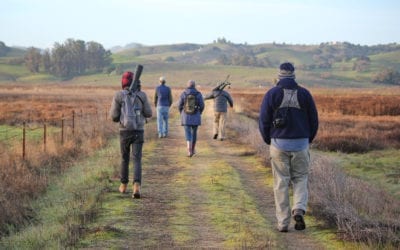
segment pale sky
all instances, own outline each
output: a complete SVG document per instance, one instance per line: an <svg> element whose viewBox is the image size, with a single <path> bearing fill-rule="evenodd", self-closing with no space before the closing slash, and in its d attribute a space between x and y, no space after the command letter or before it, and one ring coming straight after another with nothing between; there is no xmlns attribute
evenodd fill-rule
<svg viewBox="0 0 400 250"><path fill-rule="evenodd" d="M272 42L294 44L318 44L322 42L343 41L364 45L371 45L393 43L400 43L400 0L332 0L326 1L306 0L151 0L0 0L0 41L5 42L7 46L18 46L46 48L52 48L55 42L63 43L68 38L99 42L107 49L117 45L123 46L133 42L149 45L188 43L207 44L222 36L235 43L259 44Z"/></svg>

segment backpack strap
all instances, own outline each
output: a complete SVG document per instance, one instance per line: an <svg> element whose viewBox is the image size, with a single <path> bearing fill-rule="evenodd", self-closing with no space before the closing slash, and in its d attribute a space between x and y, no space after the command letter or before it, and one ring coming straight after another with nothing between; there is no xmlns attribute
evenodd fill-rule
<svg viewBox="0 0 400 250"><path fill-rule="evenodd" d="M142 104L143 105L144 105L144 101L142 99L138 94L139 90L134 91L136 92L129 92L128 90L128 95L135 95L135 98L138 98Z"/></svg>

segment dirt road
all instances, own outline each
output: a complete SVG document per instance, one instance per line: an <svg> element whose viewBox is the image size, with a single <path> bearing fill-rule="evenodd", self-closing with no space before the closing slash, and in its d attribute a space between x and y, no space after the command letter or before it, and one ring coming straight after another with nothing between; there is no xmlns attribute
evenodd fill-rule
<svg viewBox="0 0 400 250"><path fill-rule="evenodd" d="M275 229L276 221L274 213L274 202L271 184L272 180L270 169L263 166L261 159L253 154L251 149L233 140L234 132L228 130L228 137L226 141L213 140L211 130L212 112L206 110L203 116L203 125L199 128L197 154L191 158L186 156L184 133L177 114L173 112L170 122L170 133L168 138L151 140L145 143L143 165L142 200L133 200L130 193L124 196L117 192L119 181L115 180L110 191L104 195L101 213L95 222L89 225L86 235L80 243L81 247L89 249L106 248L126 249L149 248L169 249L174 248L207 248L230 249L234 248L281 249L325 249L324 244L318 242L311 232L313 228L298 232L291 227L289 233L278 233Z"/></svg>

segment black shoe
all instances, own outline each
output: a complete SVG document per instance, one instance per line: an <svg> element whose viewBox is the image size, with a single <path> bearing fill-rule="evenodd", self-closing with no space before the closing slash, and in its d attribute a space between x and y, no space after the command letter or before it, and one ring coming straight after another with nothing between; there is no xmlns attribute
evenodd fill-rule
<svg viewBox="0 0 400 250"><path fill-rule="evenodd" d="M214 134L213 138L215 141L218 137L218 134Z"/></svg>
<svg viewBox="0 0 400 250"><path fill-rule="evenodd" d="M304 219L304 211L300 209L295 209L293 212L293 216L296 223L295 224L295 229L298 230L303 230L307 227L306 226Z"/></svg>
<svg viewBox="0 0 400 250"><path fill-rule="evenodd" d="M132 197L135 199L140 199L141 197L140 193L134 193Z"/></svg>

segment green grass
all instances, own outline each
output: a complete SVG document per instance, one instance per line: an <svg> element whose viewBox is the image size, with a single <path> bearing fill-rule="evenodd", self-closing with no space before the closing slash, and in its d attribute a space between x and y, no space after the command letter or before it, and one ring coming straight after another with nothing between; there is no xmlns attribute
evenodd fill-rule
<svg viewBox="0 0 400 250"><path fill-rule="evenodd" d="M12 75L16 77L26 76L32 73L24 66L20 65L18 65L0 64L0 75L5 74Z"/></svg>
<svg viewBox="0 0 400 250"><path fill-rule="evenodd" d="M400 196L400 157L400 150L385 150L383 151L375 151L364 154L355 154L341 155L343 169L349 174L356 177L367 181L385 189L389 193L400 199Z"/></svg>
<svg viewBox="0 0 400 250"><path fill-rule="evenodd" d="M268 57L270 61L275 62L281 63L285 61L288 61L293 63L296 65L307 64L311 64L315 63L312 58L312 54L306 51L300 51L285 49L281 49L275 48L275 49L267 51L267 52L260 54L257 55L258 58Z"/></svg>
<svg viewBox="0 0 400 250"><path fill-rule="evenodd" d="M399 59L400 57L400 51L395 51L393 52L383 53L375 55L370 56L371 62L371 66L374 68L378 69L378 68L382 69L383 68L387 68L392 67L398 71L400 71Z"/></svg>
<svg viewBox="0 0 400 250"><path fill-rule="evenodd" d="M49 74L39 73L37 74L31 74L26 76L22 76L18 78L18 81L25 82L42 82L55 81L59 80L59 78Z"/></svg>
<svg viewBox="0 0 400 250"><path fill-rule="evenodd" d="M131 215L132 211L136 211L141 208L141 204L137 202L132 202L132 199L130 195L122 195L117 191L120 184L119 180L110 182L107 186L107 191L101 195L101 208L94 221L90 221L87 226L88 230L85 234L79 241L75 247L81 248L93 246L94 243L98 247L106 249L122 245L125 240L130 237L129 232L135 232L138 222L132 220ZM114 165L119 164L120 153L119 152L119 139L116 139L107 154L116 156L108 162L108 170L110 171L119 168ZM156 144L154 141L146 141L144 145L146 151L154 151ZM148 154L143 154L142 162L144 166L148 165ZM146 239L145 245L157 245L154 239ZM107 163L102 163L100 167L106 167Z"/></svg>
<svg viewBox="0 0 400 250"><path fill-rule="evenodd" d="M134 56L128 53L114 53L116 54L112 54L113 63L115 64L128 63L136 62L137 63L143 63L145 60L138 56Z"/></svg>
<svg viewBox="0 0 400 250"><path fill-rule="evenodd" d="M144 69L141 78L142 86L149 87L155 87L159 85L158 80L160 76L165 76L167 80L167 85L174 87L186 87L186 82L191 79L195 80L200 91L202 87L212 87L217 86L218 82L225 80L226 76L230 74L230 81L232 84L232 88L239 87L254 87L260 84L271 84L277 76L277 69L233 66L209 65L189 65L177 63L163 63L156 65L148 65L144 64ZM119 88L121 76L119 75L94 74L94 75L81 76L76 77L69 81L69 84L99 86L107 86L118 85ZM134 71L134 67L126 70Z"/></svg>
<svg viewBox="0 0 400 250"><path fill-rule="evenodd" d="M13 249L57 249L64 248L75 243L79 236L79 229L89 222L93 216L98 211L101 204L98 199L105 188L109 186L109 177L113 171L113 167L111 167L116 160L108 157L117 153L113 151L118 151L118 140L114 140L109 146L99 151L92 156L70 168L63 174L51 180L46 193L32 204L33 210L36 214L35 218L30 225L20 232L13 234L12 236L3 238L0 242L0 248Z"/></svg>
<svg viewBox="0 0 400 250"><path fill-rule="evenodd" d="M257 247L255 244L259 247L260 242L265 241L262 245L265 246L272 242L276 242L276 236L271 232L273 227L272 223L267 221L259 214L254 201L244 190L239 175L234 168L233 168L222 159L217 159L208 162L207 171L201 176L199 176L201 188L206 192L209 203L207 208L211 217L212 223L217 230L226 239L224 243L225 247L230 248L235 248L239 246L248 246ZM201 152L205 154L212 152Z"/></svg>
<svg viewBox="0 0 400 250"><path fill-rule="evenodd" d="M22 143L23 135L23 126L18 126L0 125L0 142L6 143L10 143L14 141L21 141ZM26 126L26 140L34 141L38 141L42 140L44 135L44 131L43 127L39 127L35 126L34 127ZM51 127L47 126L46 130L47 136L52 133L54 133L60 131L60 129L56 127Z"/></svg>
<svg viewBox="0 0 400 250"><path fill-rule="evenodd" d="M196 238L189 225L193 225L193 218L188 212L192 201L187 192L186 187L189 185L190 179L183 171L176 176L176 184L172 190L169 190L177 194L178 198L173 202L174 212L175 216L171 216L169 223L170 230L174 242L179 245L184 245Z"/></svg>

